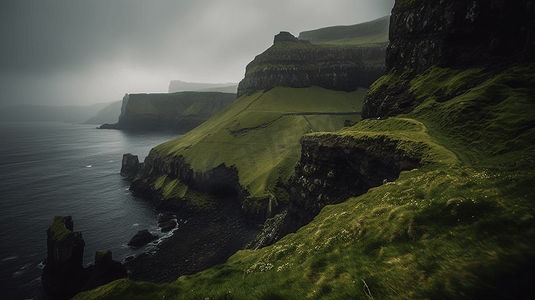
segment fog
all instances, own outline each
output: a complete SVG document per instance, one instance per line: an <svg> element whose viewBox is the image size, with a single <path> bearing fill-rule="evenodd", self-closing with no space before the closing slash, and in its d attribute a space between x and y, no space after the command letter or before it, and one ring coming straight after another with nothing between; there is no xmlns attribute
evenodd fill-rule
<svg viewBox="0 0 535 300"><path fill-rule="evenodd" d="M297 35L302 31L337 25L350 25L368 21L390 14L394 0L216 0L162 0L154 1L132 0L46 0L1 0L0 5L0 107L17 104L62 105L83 105L120 100L125 93L142 93L167 92L170 80L217 83L238 82L243 78L246 64L272 44L274 35L283 30Z"/></svg>

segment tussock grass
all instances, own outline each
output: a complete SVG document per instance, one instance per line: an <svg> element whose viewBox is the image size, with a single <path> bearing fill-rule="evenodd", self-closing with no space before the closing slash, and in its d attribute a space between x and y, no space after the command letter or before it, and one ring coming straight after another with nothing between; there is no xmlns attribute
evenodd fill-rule
<svg viewBox="0 0 535 300"><path fill-rule="evenodd" d="M79 295L76 299L160 298L171 299L383 299L516 299L531 293L535 256L535 204L533 200L535 176L534 107L535 86L534 81L535 65L518 67L496 75L480 70L459 71L435 68L410 82L414 95L422 98L422 104L411 114L383 120L366 120L335 133L354 137L382 135L401 140L415 140L429 145L429 162L419 169L402 172L397 180L372 189L365 194L336 205L326 206L312 222L273 245L257 250L239 251L224 264L196 274L182 277L170 284L159 285L121 280ZM437 101L444 92L455 92L450 100L443 102Z"/></svg>

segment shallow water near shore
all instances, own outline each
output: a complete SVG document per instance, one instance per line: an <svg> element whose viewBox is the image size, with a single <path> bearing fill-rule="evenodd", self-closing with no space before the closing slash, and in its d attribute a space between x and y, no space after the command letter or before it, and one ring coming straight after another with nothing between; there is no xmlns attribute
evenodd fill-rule
<svg viewBox="0 0 535 300"><path fill-rule="evenodd" d="M150 203L133 196L128 189L129 185L120 175L122 155L129 152L138 155L142 161L152 147L179 135L170 133L140 131L96 130L95 125L56 123L0 123L0 210L2 214L0 221L0 294L2 299L45 299L39 278L42 271L42 263L46 255L46 231L55 215L72 215L75 231L82 231L85 242L84 264L90 264L94 258L95 251L112 250L114 260L121 261L131 255L141 252L144 248L134 250L126 246L131 237L144 228L157 234L156 213Z"/></svg>

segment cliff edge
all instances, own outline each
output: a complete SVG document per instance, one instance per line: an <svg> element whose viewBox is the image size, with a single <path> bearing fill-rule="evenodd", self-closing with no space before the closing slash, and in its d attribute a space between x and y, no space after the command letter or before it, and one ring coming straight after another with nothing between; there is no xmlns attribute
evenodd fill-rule
<svg viewBox="0 0 535 300"><path fill-rule="evenodd" d="M231 93L211 92L179 92L168 94L127 94L123 99L119 121L115 124L105 124L99 127L101 129L139 129L162 130L170 130L183 133L192 129L201 124L226 107L236 99L236 95Z"/></svg>

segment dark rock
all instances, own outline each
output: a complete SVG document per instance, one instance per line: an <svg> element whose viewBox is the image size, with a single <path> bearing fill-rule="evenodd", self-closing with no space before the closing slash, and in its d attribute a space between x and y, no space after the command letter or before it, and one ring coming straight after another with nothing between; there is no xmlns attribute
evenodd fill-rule
<svg viewBox="0 0 535 300"><path fill-rule="evenodd" d="M279 240L287 234L291 232L294 228L288 224L288 211L286 210L281 213L276 215L272 218L268 219L264 224L261 232L257 236L254 241L249 244L247 248L255 250L268 246L274 243Z"/></svg>
<svg viewBox="0 0 535 300"><path fill-rule="evenodd" d="M295 174L291 179L287 187L290 193L290 204L286 212L281 213L273 218L266 221L261 232L251 244L249 248L256 249L270 245L286 235L309 223L326 205L341 203L351 197L355 197L366 193L370 188L379 186L386 181L393 181L397 179L401 171L414 169L421 165L421 158L416 154L409 154L397 147L398 141L383 137L375 138L355 139L351 137L340 137L335 134L326 134L317 136L304 136L301 140L302 149L300 161L295 165Z"/></svg>
<svg viewBox="0 0 535 300"><path fill-rule="evenodd" d="M215 168L206 172L195 172L190 165L185 162L183 156L172 156L162 157L156 152L151 150L145 159L138 178L132 182L130 189L136 194L144 197L153 200L159 210L169 211L190 210L194 211L198 209L190 205L185 201L178 199L167 199L162 201L162 195L153 188L155 182L160 176L165 175L171 180L178 179L189 187L199 192L217 195L220 197L231 195L241 204L242 210L253 223L257 220L261 222L265 221L266 211L267 207L261 208L255 207L244 201L248 195L246 190L240 185L237 168L232 167L228 167L222 164Z"/></svg>
<svg viewBox="0 0 535 300"><path fill-rule="evenodd" d="M158 216L158 225L160 228L162 233L163 232L168 232L176 228L177 228L177 226L176 215L169 213L160 213Z"/></svg>
<svg viewBox="0 0 535 300"><path fill-rule="evenodd" d="M163 223L159 223L159 227L161 228L161 232L168 232L176 228L177 228L177 224L176 220L170 220L170 221Z"/></svg>
<svg viewBox="0 0 535 300"><path fill-rule="evenodd" d="M74 226L73 221L71 216L55 216L52 224L47 231L47 256L46 263L41 278L42 283L48 293L54 298L60 299L69 298L82 291L88 290L126 276L126 270L122 264L112 260L111 251L101 252L97 252L95 264L87 268L83 268L83 255L85 243L82 237L82 233L73 231Z"/></svg>
<svg viewBox="0 0 535 300"><path fill-rule="evenodd" d="M73 295L80 291L85 282L85 273L82 265L85 243L82 237L82 233L73 231L73 221L71 216L55 216L52 224L47 231L47 256L46 263L41 278L43 284L47 290L54 294L66 296Z"/></svg>
<svg viewBox="0 0 535 300"><path fill-rule="evenodd" d="M432 66L455 68L485 67L492 69L505 68L515 63L535 61L535 1L531 0L447 1L423 0L396 2L391 14L389 35L390 43L386 51L386 71L398 75L405 74L407 82ZM367 95L362 114L363 118L384 117L410 112L419 103L409 91L407 86L396 86L379 86Z"/></svg>
<svg viewBox="0 0 535 300"><path fill-rule="evenodd" d="M141 230L129 241L128 246L133 247L141 247L159 238L158 237L158 236L152 234L146 229L142 230Z"/></svg>
<svg viewBox="0 0 535 300"><path fill-rule="evenodd" d="M174 219L176 219L176 215L173 214L168 212L163 212L165 213L159 213L158 216L158 223L161 224L166 223Z"/></svg>
<svg viewBox="0 0 535 300"><path fill-rule="evenodd" d="M274 43L283 42L299 42L299 39L291 34L291 33L284 31L282 31L274 37Z"/></svg>
<svg viewBox="0 0 535 300"><path fill-rule="evenodd" d="M121 172L120 170L121 175L131 179L135 178L135 177L140 169L141 169L142 165L139 161L138 157L139 156L128 153L127 154L123 154Z"/></svg>
<svg viewBox="0 0 535 300"><path fill-rule="evenodd" d="M123 264L112 259L112 253L109 249L108 251L96 252L94 264L87 269L92 273L88 281L85 286L87 290L106 284L110 282L127 276L127 271Z"/></svg>

